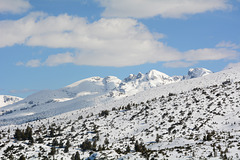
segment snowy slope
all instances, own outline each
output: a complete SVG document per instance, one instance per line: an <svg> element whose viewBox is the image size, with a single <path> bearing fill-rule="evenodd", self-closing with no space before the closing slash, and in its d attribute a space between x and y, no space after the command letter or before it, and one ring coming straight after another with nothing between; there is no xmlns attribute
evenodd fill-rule
<svg viewBox="0 0 240 160"><path fill-rule="evenodd" d="M0 140L0 157L3 159L9 159L10 154L18 158L21 154L30 159L41 159L54 157L50 153L52 148L56 148L55 159L61 159L68 160L75 154L79 152L81 158L87 159L87 157L101 159L120 159L124 160L145 159L154 159L158 160L165 159L181 160L196 159L239 159L240 155L240 125L239 121L240 115L240 67L236 67L231 69L201 77L163 85L146 90L130 96L119 99L111 97L108 101L97 103L92 107L85 108L66 113L49 118L20 125L13 125L0 127L3 136ZM33 132L34 146L27 140L19 140L13 139L16 129L25 129L31 125ZM67 139L71 144L69 151L65 151ZM67 87L76 87L82 83L77 83ZM87 150L82 148L90 146Z"/></svg>
<svg viewBox="0 0 240 160"><path fill-rule="evenodd" d="M0 95L0 108L4 106L6 106L17 102L22 100L23 99L18 97L6 95Z"/></svg>
<svg viewBox="0 0 240 160"><path fill-rule="evenodd" d="M2 108L0 112L0 125L15 124L15 123L19 124L25 122L49 117L63 113L75 110L86 107L94 106L106 103L109 101L114 101L125 97L129 97L135 94L154 88L162 87L164 85L170 84L182 81L186 75L179 78L169 76L156 70L152 70L145 74L140 73L137 75L132 74L128 77L123 80L117 79L119 78L113 76L109 76L105 78L97 77L93 77L76 82L65 87L57 90L49 90L41 91L30 96L26 98L22 101ZM201 77L206 75L205 72L209 70L201 68L196 69L191 69L188 73L188 79L193 78Z"/></svg>

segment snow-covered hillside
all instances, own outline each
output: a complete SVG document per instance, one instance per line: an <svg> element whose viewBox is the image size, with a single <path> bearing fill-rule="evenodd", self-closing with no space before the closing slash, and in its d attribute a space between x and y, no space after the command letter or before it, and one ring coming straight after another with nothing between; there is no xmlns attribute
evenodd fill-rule
<svg viewBox="0 0 240 160"><path fill-rule="evenodd" d="M22 100L23 99L18 97L6 95L0 95L0 108L4 106L6 106L17 102Z"/></svg>
<svg viewBox="0 0 240 160"><path fill-rule="evenodd" d="M240 67L236 67L206 76L167 84L152 88L128 97L116 98L112 98L101 103L96 103L94 106L77 110L52 117L19 125L1 126L0 153L1 159L19 158L21 155L29 159L44 159L51 158L68 160L72 158L76 160L79 156L84 159L120 159L118 160L151 159L157 160L164 159L178 160L197 159L239 159L240 155L240 125L239 121L240 113ZM75 87L82 83L76 83L67 87Z"/></svg>
<svg viewBox="0 0 240 160"><path fill-rule="evenodd" d="M156 70L152 70L145 74L140 73L136 75L131 74L131 75L123 80L117 79L119 78L113 76L109 76L105 78L97 77L93 77L79 81L60 89L56 90L47 90L39 92L29 96L22 101L14 104L1 108L0 114L0 125L16 124L20 124L25 122L49 117L63 113L86 107L94 106L106 103L109 101L122 99L147 90L169 84L174 83L188 79L204 76L212 72L206 69L202 68L198 68L196 69L190 69L187 76L177 76L171 77L167 75Z"/></svg>

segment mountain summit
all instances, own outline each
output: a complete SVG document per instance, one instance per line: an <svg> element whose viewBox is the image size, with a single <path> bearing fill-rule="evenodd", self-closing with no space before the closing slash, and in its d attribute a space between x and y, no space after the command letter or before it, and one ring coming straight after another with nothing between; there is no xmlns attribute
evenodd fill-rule
<svg viewBox="0 0 240 160"><path fill-rule="evenodd" d="M18 97L6 95L0 95L0 107L6 106L17 102L21 100L23 99Z"/></svg>
<svg viewBox="0 0 240 160"><path fill-rule="evenodd" d="M203 68L191 68L190 70L189 68L188 75L189 76L186 76L187 79L196 78L208 75L209 74L213 73L213 72L207 69Z"/></svg>

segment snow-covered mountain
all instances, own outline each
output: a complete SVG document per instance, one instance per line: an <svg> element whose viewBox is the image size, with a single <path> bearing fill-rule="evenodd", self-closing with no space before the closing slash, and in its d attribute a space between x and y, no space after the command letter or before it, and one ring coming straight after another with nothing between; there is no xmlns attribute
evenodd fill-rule
<svg viewBox="0 0 240 160"><path fill-rule="evenodd" d="M204 76L212 72L206 69L202 68L195 69L190 69L187 76L177 76L171 77L163 73L156 70L152 70L145 74L140 73L136 75L131 74L123 80L117 79L119 78L113 76L109 76L105 78L97 77L93 77L78 81L63 88L56 90L47 90L39 92L29 96L20 102L7 106L3 107L0 112L0 125L3 125L13 123L17 123L19 124L28 121L45 118L82 108L87 107L98 105L109 101L114 99L121 99L124 97L131 96L138 93L154 88L159 87L163 85L174 83L184 80Z"/></svg>
<svg viewBox="0 0 240 160"><path fill-rule="evenodd" d="M97 85L96 89L91 90L97 94L89 94L79 97L99 95L101 97L95 97L96 103L90 107L83 108L45 119L30 122L19 125L10 125L0 127L2 137L0 140L0 155L1 159L19 158L22 155L28 159L62 159L66 160L80 156L82 159L103 159L132 160L137 159L141 160L148 159L160 160L165 159L177 160L200 159L239 159L240 133L240 125L239 121L240 113L240 67L235 67L230 69L200 77L167 84L154 87L130 96L118 96L108 97L101 92L105 89L106 84L104 80L95 78L87 81L91 81L91 85ZM59 104L72 104L74 99L62 102L48 102L53 106L59 107ZM86 82L82 80L64 88L65 90L72 89ZM135 82L138 77L130 76L134 78L122 81L118 81L119 85L122 83ZM116 78L111 77L108 82L112 82L110 89L115 88ZM138 83L145 83L147 79L143 78ZM152 77L161 77L170 78L158 74ZM69 93L70 98L76 96L75 94L71 95ZM80 105L80 101L76 101L76 105ZM35 108L43 106L41 105L32 107ZM141 76L147 77L148 73ZM8 122L12 119L4 119ZM102 97L105 101L100 101ZM1 119L2 124L5 121Z"/></svg>
<svg viewBox="0 0 240 160"><path fill-rule="evenodd" d="M163 73L156 70L152 70L145 74L139 73L136 75L130 74L129 77L125 78L122 82L117 89L120 93L129 94L127 95L132 95L137 93L148 89L151 88L157 87L162 85L171 83L176 82L173 78Z"/></svg>
<svg viewBox="0 0 240 160"><path fill-rule="evenodd" d="M0 108L4 106L6 106L17 102L22 100L22 98L13 96L5 95L0 95Z"/></svg>
<svg viewBox="0 0 240 160"><path fill-rule="evenodd" d="M189 68L188 75L183 77L185 78L183 79L189 79L196 78L208 75L209 74L213 73L213 72L207 69L203 68L191 68L190 70Z"/></svg>

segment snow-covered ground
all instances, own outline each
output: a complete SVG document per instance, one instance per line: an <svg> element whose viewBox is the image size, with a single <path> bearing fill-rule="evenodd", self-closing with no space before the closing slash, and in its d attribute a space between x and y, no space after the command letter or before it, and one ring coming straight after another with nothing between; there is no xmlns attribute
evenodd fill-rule
<svg viewBox="0 0 240 160"><path fill-rule="evenodd" d="M17 125L1 126L0 153L1 159L9 159L11 155L18 159L22 154L29 159L42 159L51 158L68 160L78 152L81 158L100 159L183 159L239 159L240 153L240 80L239 66L231 69L222 71L217 73L213 73L203 77L171 83L148 89L133 95L111 98L104 101L97 99L93 106L76 110L44 119ZM21 130L26 130L27 126L31 127L33 140L30 144L28 138L17 140L14 136L18 127ZM91 79L95 84L99 84L99 80ZM77 87L81 83L67 87ZM50 154L52 149L55 149L54 155ZM62 102L58 102L62 104L73 100ZM72 145L67 147L67 141Z"/></svg>

